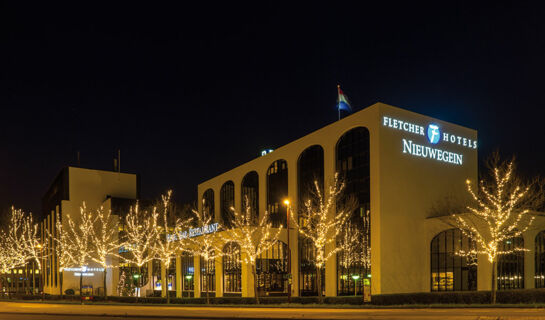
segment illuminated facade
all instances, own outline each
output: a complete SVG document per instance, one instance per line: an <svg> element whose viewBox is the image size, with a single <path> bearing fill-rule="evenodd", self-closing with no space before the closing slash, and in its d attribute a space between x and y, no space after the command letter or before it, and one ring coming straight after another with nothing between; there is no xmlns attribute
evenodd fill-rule
<svg viewBox="0 0 545 320"><path fill-rule="evenodd" d="M41 233L42 239L49 251L42 265L44 276L43 291L48 294L60 294L61 282L58 257L54 253L52 249L55 244L47 235L49 230L49 234L55 235L55 225L58 213L65 229L66 221L65 217L69 215L74 219L78 217L81 205L84 201L89 210L95 210L101 206L106 210L111 210L115 217L122 213L127 213L130 205L138 198L139 190L138 175L111 171L94 170L76 167L65 167L58 175L42 199L42 214ZM103 294L103 269L97 264L90 262L85 268L83 275L83 292L91 294ZM76 294L79 290L79 277L82 267L74 267L63 270L62 290L72 289ZM116 288L119 278L119 268L107 269L107 287L108 295L117 295Z"/></svg>
<svg viewBox="0 0 545 320"><path fill-rule="evenodd" d="M285 229L276 247L258 261L258 291L262 296L287 295L287 274L292 273L292 296L315 295L321 290L328 296L361 294L363 278L371 279L373 294L451 290L485 290L490 284L486 277L489 273L488 263L480 263L478 267L466 258L457 257L452 253L461 245L466 247L473 245L440 219L432 217L434 205L447 197L466 198L465 180L477 178L477 131L381 103L377 103L253 160L198 185L199 204L212 209L223 230L230 228L226 206L233 206L240 211L244 210L243 198L247 197L257 216L269 210L274 224L286 226L286 207L282 205L282 199L289 199L295 214L302 208L302 203L309 198L314 180L327 187L337 171L346 183L346 193L355 196L359 205L350 218L351 225L364 235L367 248L361 248L362 252L370 252L370 265L358 264L346 265L342 252L327 262L324 272L323 288L317 288L315 267L313 263L314 249L309 241L301 237L295 229L290 228L290 251L287 247L287 233ZM230 259L219 257L214 265L215 284L209 288L216 296L231 295L236 287L241 296L253 296L253 279L243 266L240 274ZM510 276L520 271L520 264L514 263L515 257L506 257L502 265L502 273ZM287 271L287 253L291 251L291 270ZM194 294L201 297L201 284L196 284ZM233 286L233 281L240 278L241 285ZM359 275L361 280L354 281L352 275ZM203 278L197 275L196 281Z"/></svg>

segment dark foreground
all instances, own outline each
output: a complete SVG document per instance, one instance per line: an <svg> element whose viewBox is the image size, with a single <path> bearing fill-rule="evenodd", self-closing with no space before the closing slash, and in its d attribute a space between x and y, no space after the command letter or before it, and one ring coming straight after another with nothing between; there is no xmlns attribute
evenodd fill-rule
<svg viewBox="0 0 545 320"><path fill-rule="evenodd" d="M90 319L153 319L161 318L182 319L332 319L374 319L378 320L389 319L538 319L545 319L545 309L539 308L439 308L421 309L339 309L317 308L264 308L228 307L191 307L169 306L101 305L53 304L8 302L0 302L0 319L4 320L37 319L49 320L54 319L64 320L73 319L85 320Z"/></svg>

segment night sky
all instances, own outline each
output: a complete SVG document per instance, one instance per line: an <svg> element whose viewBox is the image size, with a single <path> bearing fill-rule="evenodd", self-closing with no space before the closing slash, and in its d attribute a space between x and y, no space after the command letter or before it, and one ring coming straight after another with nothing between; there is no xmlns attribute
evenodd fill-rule
<svg viewBox="0 0 545 320"><path fill-rule="evenodd" d="M278 147L336 120L336 84L340 83L356 111L379 101L479 130L480 158L499 148L505 155L516 154L525 174L543 174L545 97L545 28L543 8L529 4L508 6L496 3L478 6L473 2L435 2L442 5L404 6L386 1L381 5L356 7L337 1L324 5L295 6L278 2L237 5L232 2L222 5L201 1L196 4L146 2L69 2L61 4L15 1L1 4L0 11L0 155L0 210L12 205L39 213L42 196L62 166L76 164L76 152L80 150L82 167L111 169L116 149L121 148L121 171L141 174L143 198L155 197L167 188L173 188L176 200L186 202L195 199L197 184L258 156L261 149Z"/></svg>

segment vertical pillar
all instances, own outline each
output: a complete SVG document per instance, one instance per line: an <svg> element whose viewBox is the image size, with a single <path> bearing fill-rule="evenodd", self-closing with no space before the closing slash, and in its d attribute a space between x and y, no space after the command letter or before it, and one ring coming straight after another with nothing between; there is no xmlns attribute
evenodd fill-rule
<svg viewBox="0 0 545 320"><path fill-rule="evenodd" d="M294 226L294 222L292 218L297 219L298 213L300 209L299 207L297 178L298 176L298 169L297 162L299 154L290 159L287 159L288 165L288 197L290 201L290 207L291 211L289 224L290 226L290 239L291 263L291 269L290 271L292 276L291 291L291 296L299 296L299 272L298 235L298 231Z"/></svg>
<svg viewBox="0 0 545 320"><path fill-rule="evenodd" d="M254 297L254 282L253 278L252 269L250 265L242 262L241 279L242 293L242 297ZM241 256L242 261L244 261L244 256Z"/></svg>
<svg viewBox="0 0 545 320"><path fill-rule="evenodd" d="M535 257L535 237L537 234L537 232L533 230L527 232L523 235L524 239L524 247L529 251L524 251L524 288L529 289L535 288L535 281L534 277L535 273L535 265L534 261Z"/></svg>
<svg viewBox="0 0 545 320"><path fill-rule="evenodd" d="M201 283L200 285L201 279L201 275L200 277L201 272L200 261L200 256L196 255L194 257L194 277L193 281L194 285L194 297L196 298L200 298L201 296Z"/></svg>
<svg viewBox="0 0 545 320"><path fill-rule="evenodd" d="M168 285L167 272L166 265L161 261L160 267L161 271L161 297L166 297L168 293Z"/></svg>
<svg viewBox="0 0 545 320"><path fill-rule="evenodd" d="M324 145L324 190L326 194L329 187L330 187L334 180L335 172L335 145ZM337 272L336 267L336 254L332 255L325 265L325 279L323 279L325 286L325 296L337 296L337 283L336 276ZM326 246L326 254L335 248L335 241ZM330 212L331 218L333 218L336 212Z"/></svg>
<svg viewBox="0 0 545 320"><path fill-rule="evenodd" d="M182 295L182 282L183 278L181 264L181 256L177 254L175 262L176 266L175 268L176 272L175 283L176 281L175 289L176 287L176 297L181 299Z"/></svg>
<svg viewBox="0 0 545 320"><path fill-rule="evenodd" d="M483 254L478 255L477 278L477 287L479 291L487 290L487 291L491 290L492 264L488 261L487 256Z"/></svg>
<svg viewBox="0 0 545 320"><path fill-rule="evenodd" d="M223 297L223 291L224 293L223 286L223 266L222 261L224 260L220 257L216 255L215 260L214 258L215 268L215 289L216 287L215 296L218 297Z"/></svg>

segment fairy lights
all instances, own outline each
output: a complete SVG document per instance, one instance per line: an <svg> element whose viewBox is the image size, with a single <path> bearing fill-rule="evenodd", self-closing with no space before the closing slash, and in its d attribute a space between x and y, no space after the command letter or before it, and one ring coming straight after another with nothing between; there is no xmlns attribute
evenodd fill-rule
<svg viewBox="0 0 545 320"><path fill-rule="evenodd" d="M240 245L241 256L244 263L250 266L254 280L254 293L257 305L260 303L259 296L257 288L258 282L256 270L256 264L257 258L270 249L278 240L282 230L282 226L273 230L272 223L270 220L270 213L266 210L257 224L255 220L252 216L252 210L247 197L245 199L246 205L244 206L245 210L241 213L237 212L232 206L233 218L231 222L232 227L227 236L232 241Z"/></svg>

